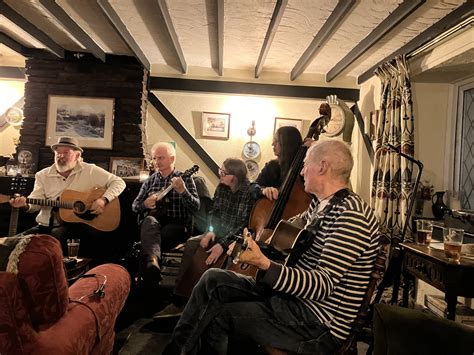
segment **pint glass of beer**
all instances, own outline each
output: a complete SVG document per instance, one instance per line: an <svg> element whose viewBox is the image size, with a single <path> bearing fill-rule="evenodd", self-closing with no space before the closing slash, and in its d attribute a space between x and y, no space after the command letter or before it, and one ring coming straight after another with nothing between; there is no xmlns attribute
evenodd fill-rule
<svg viewBox="0 0 474 355"><path fill-rule="evenodd" d="M431 220L422 219L418 219L416 222L417 230L417 241L416 239L417 244L422 245L429 245L431 241L432 237L433 224Z"/></svg>
<svg viewBox="0 0 474 355"><path fill-rule="evenodd" d="M461 251L463 239L464 231L463 229L449 228L443 228L443 233L444 247L445 255L450 261L459 262L461 257Z"/></svg>

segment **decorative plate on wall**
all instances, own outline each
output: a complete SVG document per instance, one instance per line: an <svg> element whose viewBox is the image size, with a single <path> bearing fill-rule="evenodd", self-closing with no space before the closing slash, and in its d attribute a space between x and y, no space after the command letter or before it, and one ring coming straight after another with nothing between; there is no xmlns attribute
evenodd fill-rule
<svg viewBox="0 0 474 355"><path fill-rule="evenodd" d="M5 114L5 118L8 123L13 126L18 126L22 124L23 120L23 112L20 108L14 107L12 107L7 110Z"/></svg>
<svg viewBox="0 0 474 355"><path fill-rule="evenodd" d="M258 176L259 172L259 168L258 163L253 160L247 160L246 159L245 164L247 168L250 180L252 180Z"/></svg>
<svg viewBox="0 0 474 355"><path fill-rule="evenodd" d="M245 158L249 159L253 159L259 156L261 151L261 149L258 143L253 141L248 141L250 142L245 143L243 148L243 152L242 152Z"/></svg>

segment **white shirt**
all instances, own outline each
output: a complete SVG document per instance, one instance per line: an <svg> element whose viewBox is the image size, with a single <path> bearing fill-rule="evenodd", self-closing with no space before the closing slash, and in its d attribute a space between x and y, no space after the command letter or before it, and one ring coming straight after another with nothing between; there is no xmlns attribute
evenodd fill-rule
<svg viewBox="0 0 474 355"><path fill-rule="evenodd" d="M126 186L125 182L119 177L93 164L78 162L67 178L64 177L58 173L54 164L36 173L34 188L28 198L38 199L57 200L64 190L73 190L81 192L86 192L91 190L96 187L106 188L107 189L103 195L109 202L120 195ZM41 210L36 218L37 223L44 226L49 226L51 207L31 205L27 212L35 212ZM56 220L55 225L60 224Z"/></svg>

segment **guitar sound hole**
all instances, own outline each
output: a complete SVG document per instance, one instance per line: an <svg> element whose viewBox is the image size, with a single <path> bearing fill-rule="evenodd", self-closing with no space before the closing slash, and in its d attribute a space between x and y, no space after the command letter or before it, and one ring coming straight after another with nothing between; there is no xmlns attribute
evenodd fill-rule
<svg viewBox="0 0 474 355"><path fill-rule="evenodd" d="M80 214L84 213L86 208L85 204L81 201L75 201L73 204L73 209L75 213L79 213Z"/></svg>

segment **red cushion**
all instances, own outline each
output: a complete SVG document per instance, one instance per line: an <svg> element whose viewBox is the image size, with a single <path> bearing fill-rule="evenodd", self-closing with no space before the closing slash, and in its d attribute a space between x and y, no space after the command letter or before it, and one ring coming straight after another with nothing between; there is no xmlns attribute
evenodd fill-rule
<svg viewBox="0 0 474 355"><path fill-rule="evenodd" d="M30 315L33 326L37 328L41 325L46 325L55 322L63 316L68 306L68 287L65 272L61 247L59 241L48 235L35 235L19 258L18 271L18 279L23 291L23 295L30 311Z"/></svg>

